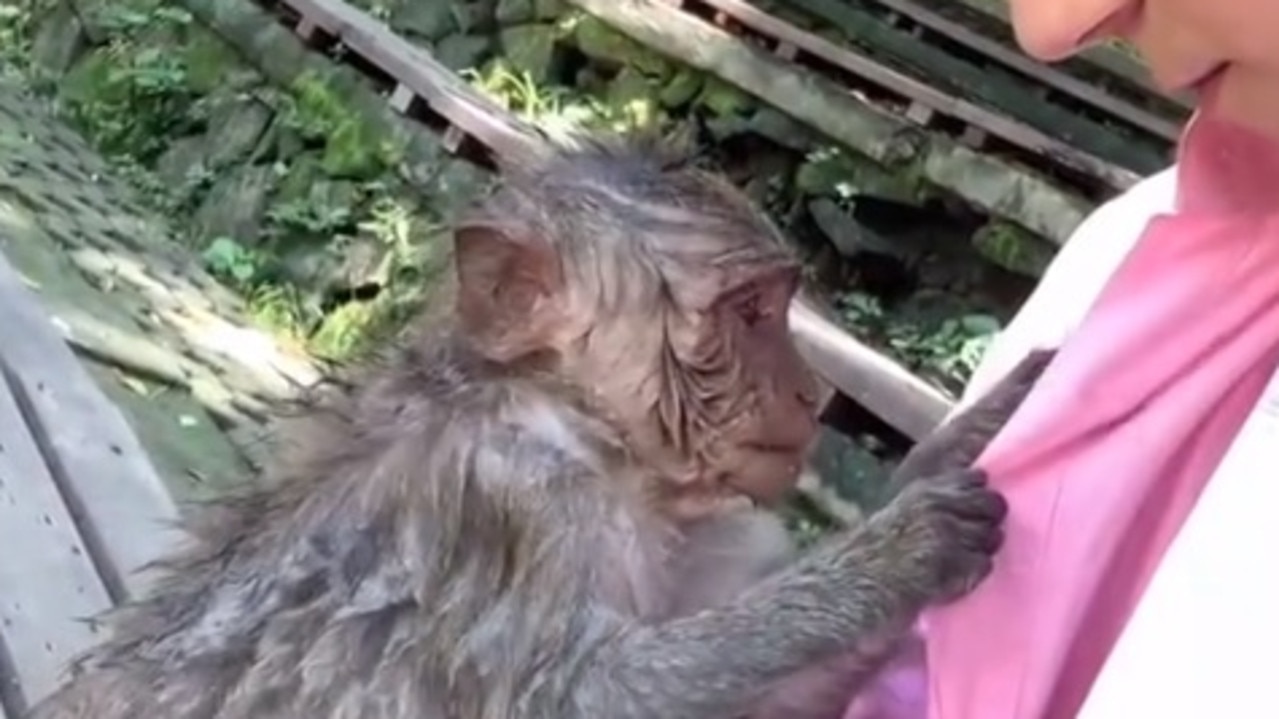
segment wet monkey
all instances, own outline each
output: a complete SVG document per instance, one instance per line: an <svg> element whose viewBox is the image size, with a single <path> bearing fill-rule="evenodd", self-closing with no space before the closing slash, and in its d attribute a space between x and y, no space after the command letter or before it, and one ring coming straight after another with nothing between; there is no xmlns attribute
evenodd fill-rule
<svg viewBox="0 0 1279 719"><path fill-rule="evenodd" d="M111 618L111 638L80 661L71 681L33 711L36 719L248 719L332 717L403 719L706 719L762 716L821 691L849 693L925 606L963 594L985 576L1000 542L1005 505L969 464L1001 422L961 415L941 433L947 446L920 445L928 460L883 510L803 555L792 556L780 526L765 509L792 488L817 429L815 386L789 338L786 309L797 288L798 269L768 222L728 183L640 146L595 140L505 172L501 185L454 227L454 301L444 320L425 322L408 343L325 394L289 427L264 487L208 507L191 519L191 542L165 562L166 577L153 594ZM830 711L811 705L787 712L794 719Z"/></svg>

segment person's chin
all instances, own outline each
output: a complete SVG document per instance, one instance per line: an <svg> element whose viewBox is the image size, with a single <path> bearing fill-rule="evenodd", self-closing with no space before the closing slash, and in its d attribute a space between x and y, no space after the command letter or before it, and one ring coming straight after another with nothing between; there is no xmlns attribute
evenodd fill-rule
<svg viewBox="0 0 1279 719"><path fill-rule="evenodd" d="M1199 111L1202 117L1234 123L1264 134L1279 143L1279 75L1254 71L1242 66L1232 65L1197 88Z"/></svg>

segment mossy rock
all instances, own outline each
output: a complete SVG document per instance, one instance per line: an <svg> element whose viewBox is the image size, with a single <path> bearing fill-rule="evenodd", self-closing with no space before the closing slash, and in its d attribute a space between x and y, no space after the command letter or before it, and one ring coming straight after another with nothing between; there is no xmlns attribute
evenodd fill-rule
<svg viewBox="0 0 1279 719"><path fill-rule="evenodd" d="M708 76L705 80L704 86L696 101L698 105L705 107L713 116L720 117L743 114L754 106L754 100L748 95L734 86L715 77Z"/></svg>
<svg viewBox="0 0 1279 719"><path fill-rule="evenodd" d="M278 183L273 199L274 203L286 203L303 201L309 197L311 189L326 176L322 166L322 153L312 151L294 156L289 162L287 171Z"/></svg>
<svg viewBox="0 0 1279 719"><path fill-rule="evenodd" d="M322 161L322 165L326 173L332 177L356 179L373 179L386 170L388 165L387 158L390 150L366 123L353 120L340 125L328 138Z"/></svg>
<svg viewBox="0 0 1279 719"><path fill-rule="evenodd" d="M109 81L115 62L110 48L100 47L91 50L74 63L58 87L59 98L64 102L74 104L86 104L117 101L124 99L107 91L118 90L119 86Z"/></svg>
<svg viewBox="0 0 1279 719"><path fill-rule="evenodd" d="M455 0L449 4L454 14L456 25L462 34L472 34L492 30L496 24L496 12L498 0L469 0L461 1ZM427 0L431 2L446 2L446 0Z"/></svg>
<svg viewBox="0 0 1279 719"><path fill-rule="evenodd" d="M505 28L500 33L500 42L507 62L516 69L526 71L535 82L542 83L551 77L555 58L555 47L557 39L557 30L553 25L532 23Z"/></svg>
<svg viewBox="0 0 1279 719"><path fill-rule="evenodd" d="M87 48L89 39L81 21L68 2L64 0L56 5L40 22L32 41L31 58L34 64L44 71L56 76L60 76L69 70L76 60Z"/></svg>
<svg viewBox="0 0 1279 719"><path fill-rule="evenodd" d="M981 255L995 264L1016 273L1035 278L1042 276L1055 255L1055 248L1049 241L1009 222L993 219L973 234L972 243Z"/></svg>
<svg viewBox="0 0 1279 719"><path fill-rule="evenodd" d="M498 0L494 14L496 21L502 25L517 25L531 22L536 19L536 5L534 0Z"/></svg>
<svg viewBox="0 0 1279 719"><path fill-rule="evenodd" d="M823 427L812 455L813 466L821 477L824 484L830 487L841 497L855 504L865 512L870 513L882 506L890 495L888 482L890 474L888 467L872 453L846 436L831 429Z"/></svg>
<svg viewBox="0 0 1279 719"><path fill-rule="evenodd" d="M922 182L917 172L910 167L888 169L867 158L845 150L827 147L814 152L799 167L796 174L796 187L806 195L832 195L845 196L865 193L902 201L913 201L919 193Z"/></svg>
<svg viewBox="0 0 1279 719"><path fill-rule="evenodd" d="M591 16L584 16L577 21L573 28L572 41L582 53L595 60L622 66L632 67L649 76L664 78L673 73L675 67L658 53L640 44L609 26L602 21Z"/></svg>
<svg viewBox="0 0 1279 719"><path fill-rule="evenodd" d="M619 110L625 123L631 127L640 128L651 126L658 122L661 115L659 102L656 96L655 81L634 68L626 66L609 84L607 94L607 103L612 107Z"/></svg>
<svg viewBox="0 0 1279 719"><path fill-rule="evenodd" d="M206 165L213 170L244 160L255 150L273 118L273 110L263 103L251 98L231 97L216 105L210 115Z"/></svg>
<svg viewBox="0 0 1279 719"><path fill-rule="evenodd" d="M459 29L458 17L451 4L445 0L404 0L390 14L389 24L394 31L432 43L443 38Z"/></svg>
<svg viewBox="0 0 1279 719"><path fill-rule="evenodd" d="M219 237L228 237L247 244L256 242L260 234L268 203L275 181L275 174L270 166L249 166L237 168L225 174L213 184L204 202L195 214L195 224L198 237L208 240Z"/></svg>
<svg viewBox="0 0 1279 719"><path fill-rule="evenodd" d="M563 15L566 9L563 0L535 0L534 2L536 19L545 21L558 19Z"/></svg>
<svg viewBox="0 0 1279 719"><path fill-rule="evenodd" d="M477 35L455 34L444 38L436 45L433 55L441 63L453 71L458 71L480 67L491 56L494 45L494 39L487 35Z"/></svg>
<svg viewBox="0 0 1279 719"><path fill-rule="evenodd" d="M683 67L678 70L662 87L658 95L659 100L663 106L672 109L684 106L693 100L703 88L705 80L705 74L691 68Z"/></svg>
<svg viewBox="0 0 1279 719"><path fill-rule="evenodd" d="M200 27L193 27L188 30L186 41L178 48L185 58L188 85L196 93L205 94L218 90L224 91L244 89L258 82L258 74L245 63L226 42L212 32Z"/></svg>
<svg viewBox="0 0 1279 719"><path fill-rule="evenodd" d="M177 139L171 142L167 150L158 158L153 169L161 181L171 188L182 187L194 177L207 171L207 138L203 136L190 136Z"/></svg>

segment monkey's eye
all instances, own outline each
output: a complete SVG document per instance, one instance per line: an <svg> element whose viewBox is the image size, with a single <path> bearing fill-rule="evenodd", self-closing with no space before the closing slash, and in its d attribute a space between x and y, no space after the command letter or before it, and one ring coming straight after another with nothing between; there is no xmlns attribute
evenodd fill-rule
<svg viewBox="0 0 1279 719"><path fill-rule="evenodd" d="M751 293L737 303L736 309L739 316L747 326L754 326L768 317L768 313L761 297L758 293Z"/></svg>

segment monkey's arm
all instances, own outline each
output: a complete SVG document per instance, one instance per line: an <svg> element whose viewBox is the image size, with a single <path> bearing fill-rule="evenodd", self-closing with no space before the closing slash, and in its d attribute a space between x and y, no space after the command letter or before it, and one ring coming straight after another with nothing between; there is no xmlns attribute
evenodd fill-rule
<svg viewBox="0 0 1279 719"><path fill-rule="evenodd" d="M917 478L939 475L947 470L971 466L1024 400L1055 355L1055 350L1037 350L1030 353L988 392L968 408L941 426L912 449L894 471L892 480L897 486Z"/></svg>
<svg viewBox="0 0 1279 719"><path fill-rule="evenodd" d="M1000 541L999 525L1006 510L1001 499L984 489L981 474L972 470L912 485L864 525L841 536L745 593L737 602L657 625L627 625L592 653L570 696L571 710L560 715L575 717L607 716L611 719L726 719L746 715L780 682L813 665L844 655L851 661L877 662L928 602L954 596L970 589L990 570L990 557Z"/></svg>

